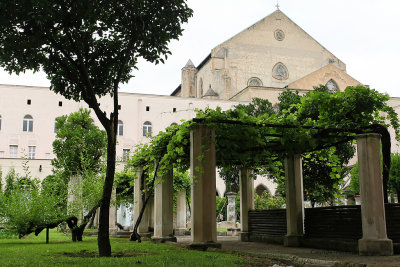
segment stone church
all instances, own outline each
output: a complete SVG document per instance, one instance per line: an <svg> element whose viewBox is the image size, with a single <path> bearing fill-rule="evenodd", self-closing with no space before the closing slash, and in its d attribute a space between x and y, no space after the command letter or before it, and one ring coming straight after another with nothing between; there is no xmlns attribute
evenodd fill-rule
<svg viewBox="0 0 400 267"><path fill-rule="evenodd" d="M269 99L271 103L276 103L279 93L284 89L294 89L305 92L320 84L326 85L332 90L343 90L348 86L352 86L362 84L346 73L346 64L339 59L309 35L281 11L277 9L276 11L212 49L209 55L196 68L190 59L182 71L182 82L171 95L173 96L240 101L250 101L255 97Z"/></svg>

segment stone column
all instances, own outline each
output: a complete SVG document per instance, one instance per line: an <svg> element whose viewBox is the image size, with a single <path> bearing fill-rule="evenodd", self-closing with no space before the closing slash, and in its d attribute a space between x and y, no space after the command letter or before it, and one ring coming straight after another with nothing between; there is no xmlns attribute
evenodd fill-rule
<svg viewBox="0 0 400 267"><path fill-rule="evenodd" d="M176 224L175 235L180 236L185 235L186 229L186 215L187 211L186 206L186 190L182 190L184 191L178 191L177 194L177 211Z"/></svg>
<svg viewBox="0 0 400 267"><path fill-rule="evenodd" d="M357 136L357 146L359 169L359 175L361 206L363 238L358 241L359 251L359 255L393 255L393 247L392 240L387 238L385 214L382 180L382 174L380 152L380 134L363 134Z"/></svg>
<svg viewBox="0 0 400 267"><path fill-rule="evenodd" d="M228 222L232 222L234 225L236 222L236 204L235 202L237 193L232 192L228 192L227 194L226 192L227 202L227 220Z"/></svg>
<svg viewBox="0 0 400 267"><path fill-rule="evenodd" d="M154 201L154 236L151 238L155 241L159 242L172 241L176 242L176 238L173 234L173 171L171 170L161 177L157 177L155 182Z"/></svg>
<svg viewBox="0 0 400 267"><path fill-rule="evenodd" d="M303 185L302 164L301 155L297 154L295 155L288 155L285 159L285 166L286 188L286 205L287 227L287 234L284 238L284 245L291 247L297 247L301 245L301 240L304 234L304 214Z"/></svg>
<svg viewBox="0 0 400 267"><path fill-rule="evenodd" d="M111 201L109 209L109 231L110 235L116 234L117 230L118 230L116 224L117 215L116 198L116 189L113 189L111 197Z"/></svg>
<svg viewBox="0 0 400 267"><path fill-rule="evenodd" d="M190 147L191 169L192 180L191 191L191 225L191 233L193 240L190 248L199 249L204 249L207 247L220 247L221 245L217 243L216 228L216 164L215 141L215 128L202 124L197 124L191 127L190 137L191 143Z"/></svg>
<svg viewBox="0 0 400 267"><path fill-rule="evenodd" d="M240 169L240 181L239 179L240 187L240 212L241 234L241 241L249 242L249 225L248 214L249 210L254 209L254 180L251 176L251 170L244 168Z"/></svg>
<svg viewBox="0 0 400 267"><path fill-rule="evenodd" d="M135 225L140 213L142 207L144 202L144 197L142 196L142 192L144 188L145 181L142 178L142 174L143 170L141 167L136 173L136 178L134 182L134 212L133 221L134 219L133 225ZM148 208L146 208L141 221L138 228L138 233L142 235L144 234L148 234L149 230L149 220L147 214L147 212Z"/></svg>

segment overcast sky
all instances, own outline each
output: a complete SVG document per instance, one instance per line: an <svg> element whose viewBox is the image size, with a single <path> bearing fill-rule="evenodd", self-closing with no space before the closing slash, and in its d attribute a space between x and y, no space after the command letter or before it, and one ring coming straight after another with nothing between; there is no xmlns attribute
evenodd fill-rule
<svg viewBox="0 0 400 267"><path fill-rule="evenodd" d="M362 83L367 84L381 92L387 92L391 96L400 97L399 79L400 75L400 0L279 0L280 9L298 25L347 65L347 73ZM211 49L276 10L276 0L188 0L188 4L194 11L194 15L184 27L185 31L179 41L174 41L170 43L172 55L164 65L155 66L139 60L139 70L134 72L135 77L127 84L121 86L121 90L129 92L168 95L179 85L181 76L181 69L190 58L196 66L210 53ZM43 86L50 86L45 74L41 73L11 76L0 69L0 84L9 84Z"/></svg>

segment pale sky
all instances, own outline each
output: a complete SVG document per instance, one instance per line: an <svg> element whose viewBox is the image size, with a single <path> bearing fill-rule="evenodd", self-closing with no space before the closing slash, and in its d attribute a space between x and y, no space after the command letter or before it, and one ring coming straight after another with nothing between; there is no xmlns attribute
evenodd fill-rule
<svg viewBox="0 0 400 267"><path fill-rule="evenodd" d="M400 97L400 82L396 79L400 78L400 0L279 0L280 9L290 18L321 44L347 65L347 73L362 83L367 84L381 92L387 92L391 96ZM165 64L156 66L139 60L138 70L134 72L135 77L127 84L121 86L121 91L165 95L170 95L175 88L180 84L181 69L190 58L196 66L210 53L214 47L268 15L276 10L276 0L188 0L188 4L194 11L194 15L184 27L185 31L179 41L170 42L171 54ZM50 84L43 73L29 73L19 76L9 75L0 69L0 84L10 84L40 86L49 86Z"/></svg>

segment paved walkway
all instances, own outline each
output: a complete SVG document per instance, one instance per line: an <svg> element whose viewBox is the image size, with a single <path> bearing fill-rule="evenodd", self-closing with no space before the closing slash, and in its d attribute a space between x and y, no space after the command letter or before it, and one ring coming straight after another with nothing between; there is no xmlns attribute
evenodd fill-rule
<svg viewBox="0 0 400 267"><path fill-rule="evenodd" d="M390 256L360 256L354 253L329 250L314 249L308 248L291 248L280 245L255 242L241 242L238 237L233 237L229 236L225 237L219 236L218 240L222 245L222 250L227 251L232 251L253 254L259 256L264 256L271 259L281 260L283 262L290 262L297 266L355 266L400 266L400 255ZM183 244L187 244L191 242L191 236L186 236L184 237L178 237L178 243Z"/></svg>

